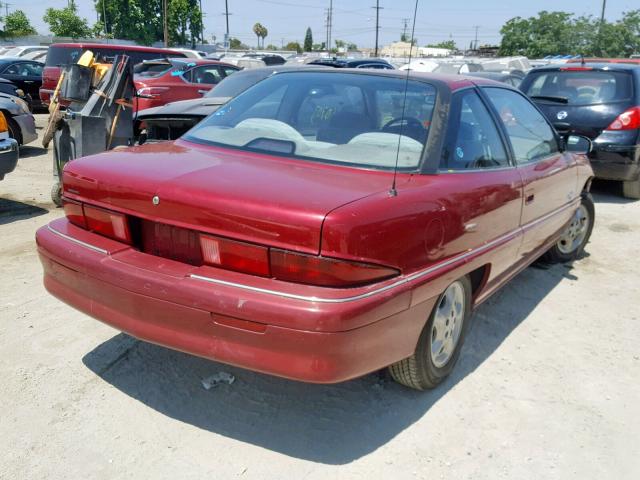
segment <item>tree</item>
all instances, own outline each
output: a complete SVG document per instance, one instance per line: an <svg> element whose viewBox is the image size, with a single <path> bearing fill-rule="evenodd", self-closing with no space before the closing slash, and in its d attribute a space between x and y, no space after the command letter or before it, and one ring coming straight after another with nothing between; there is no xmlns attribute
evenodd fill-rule
<svg viewBox="0 0 640 480"><path fill-rule="evenodd" d="M313 39L312 32L310 27L308 27L306 31L304 43L304 50L305 52L309 52L313 50Z"/></svg>
<svg viewBox="0 0 640 480"><path fill-rule="evenodd" d="M285 46L285 50L291 51L295 51L298 53L302 53L303 49L299 42L290 42Z"/></svg>
<svg viewBox="0 0 640 480"><path fill-rule="evenodd" d="M243 50L248 49L248 45L243 44L239 39L232 37L229 40L229 47L230 49Z"/></svg>
<svg viewBox="0 0 640 480"><path fill-rule="evenodd" d="M429 48L439 48L451 50L457 50L457 47L454 40L449 40L448 41L444 41L434 44L430 44L426 46Z"/></svg>
<svg viewBox="0 0 640 480"><path fill-rule="evenodd" d="M31 25L25 13L21 10L17 10L10 13L2 19L5 25L4 30L5 36L14 37L24 36L37 34L36 30Z"/></svg>
<svg viewBox="0 0 640 480"><path fill-rule="evenodd" d="M264 39L268 34L268 29L258 22L258 23L254 24L253 29L254 34L258 37L258 48L260 48L260 39L262 39L262 44L264 47Z"/></svg>
<svg viewBox="0 0 640 480"><path fill-rule="evenodd" d="M87 20L82 18L77 15L77 8L74 2L71 2L69 6L61 9L47 8L43 17L44 22L48 24L50 30L55 36L77 38L89 37L92 32L88 25Z"/></svg>
<svg viewBox="0 0 640 480"><path fill-rule="evenodd" d="M278 50L278 47L277 46L272 44L268 44L266 47L266 50Z"/></svg>
<svg viewBox="0 0 640 480"><path fill-rule="evenodd" d="M502 38L499 55L524 55L535 58L551 55L581 54L587 56L627 57L640 49L640 9L623 13L622 19L612 23L591 17L575 17L570 13L541 11L537 17L524 18L516 17L505 23L501 30Z"/></svg>

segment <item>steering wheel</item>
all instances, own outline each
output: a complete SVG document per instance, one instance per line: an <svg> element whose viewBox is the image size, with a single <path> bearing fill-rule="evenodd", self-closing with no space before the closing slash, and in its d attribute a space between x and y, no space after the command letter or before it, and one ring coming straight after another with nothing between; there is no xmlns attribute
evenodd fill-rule
<svg viewBox="0 0 640 480"><path fill-rule="evenodd" d="M425 128L420 120L414 117L396 117L386 123L381 129L383 131L391 130L394 127L401 127L404 122L404 127L408 129L415 128L419 128L424 130Z"/></svg>

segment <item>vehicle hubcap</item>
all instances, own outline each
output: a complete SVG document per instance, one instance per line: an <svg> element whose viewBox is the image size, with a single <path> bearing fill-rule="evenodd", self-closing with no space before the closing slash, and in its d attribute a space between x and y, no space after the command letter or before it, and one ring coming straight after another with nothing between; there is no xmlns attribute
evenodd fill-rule
<svg viewBox="0 0 640 480"><path fill-rule="evenodd" d="M558 250L564 254L570 254L577 250L582 244L587 234L590 220L589 212L583 204L577 210L572 219L568 227L566 228L557 244Z"/></svg>
<svg viewBox="0 0 640 480"><path fill-rule="evenodd" d="M456 281L446 289L436 309L430 335L431 343L430 345L431 359L434 365L438 368L445 366L452 356L458 343L464 320L465 310L465 292L464 288L460 282Z"/></svg>

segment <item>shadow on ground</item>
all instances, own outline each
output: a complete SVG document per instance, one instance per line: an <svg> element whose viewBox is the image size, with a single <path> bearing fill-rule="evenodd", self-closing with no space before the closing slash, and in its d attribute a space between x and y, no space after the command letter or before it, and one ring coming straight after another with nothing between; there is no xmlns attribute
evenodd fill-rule
<svg viewBox="0 0 640 480"><path fill-rule="evenodd" d="M616 181L610 181L599 179L594 179L591 190L592 195L595 203L624 204L640 201L623 197L622 188L622 182Z"/></svg>
<svg viewBox="0 0 640 480"><path fill-rule="evenodd" d="M327 464L346 464L376 450L418 420L453 387L478 368L563 278L575 278L567 265L544 266L540 268L528 268L477 310L458 364L450 378L433 391L421 392L412 391L394 383L382 372L337 385L311 385L263 375L198 358L137 340L121 333L100 345L83 358L84 364L107 382L126 394L167 416L208 431L294 457ZM220 371L231 372L236 378L235 383L207 391L201 386L201 380Z"/></svg>
<svg viewBox="0 0 640 480"><path fill-rule="evenodd" d="M7 224L19 219L29 218L45 214L49 211L48 210L39 206L25 203L5 198L0 198L0 225Z"/></svg>
<svg viewBox="0 0 640 480"><path fill-rule="evenodd" d="M37 157L45 154L48 150L44 148L29 145L20 147L20 159L28 158L33 157Z"/></svg>

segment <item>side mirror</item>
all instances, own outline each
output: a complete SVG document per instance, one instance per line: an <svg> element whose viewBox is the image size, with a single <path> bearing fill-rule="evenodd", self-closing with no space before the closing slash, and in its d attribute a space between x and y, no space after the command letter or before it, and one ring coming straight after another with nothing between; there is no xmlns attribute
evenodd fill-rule
<svg viewBox="0 0 640 480"><path fill-rule="evenodd" d="M590 139L584 136L576 135L570 135L566 137L565 146L565 150L573 153L580 154L589 154L592 150L592 143Z"/></svg>

